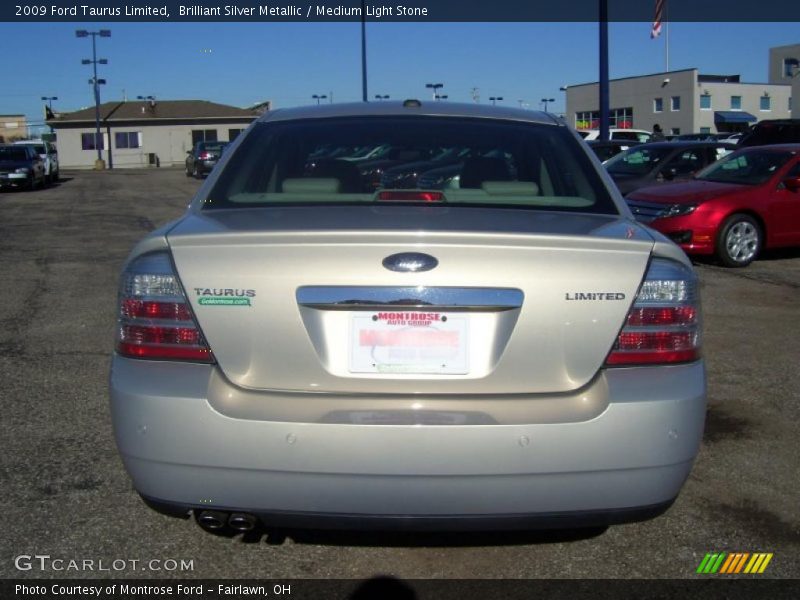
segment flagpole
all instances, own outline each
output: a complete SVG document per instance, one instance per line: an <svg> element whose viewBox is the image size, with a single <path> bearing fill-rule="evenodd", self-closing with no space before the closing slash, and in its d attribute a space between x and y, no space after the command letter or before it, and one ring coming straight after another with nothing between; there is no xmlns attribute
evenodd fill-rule
<svg viewBox="0 0 800 600"><path fill-rule="evenodd" d="M665 29L666 27L665 36L665 56L666 72L669 72L669 28L669 1L665 0L665 6L664 10L665 16Z"/></svg>

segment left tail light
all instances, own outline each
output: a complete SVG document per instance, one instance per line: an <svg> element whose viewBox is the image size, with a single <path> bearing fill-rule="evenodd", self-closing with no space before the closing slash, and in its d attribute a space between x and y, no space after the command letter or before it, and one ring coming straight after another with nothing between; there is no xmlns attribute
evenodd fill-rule
<svg viewBox="0 0 800 600"><path fill-rule="evenodd" d="M122 274L119 295L118 313L117 354L131 358L192 361L211 363L215 359L197 324L168 252L156 252L141 256L130 263Z"/></svg>

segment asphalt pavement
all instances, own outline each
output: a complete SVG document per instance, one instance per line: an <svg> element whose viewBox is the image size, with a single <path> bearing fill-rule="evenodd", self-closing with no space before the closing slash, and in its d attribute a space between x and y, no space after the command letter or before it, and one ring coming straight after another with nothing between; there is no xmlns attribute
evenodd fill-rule
<svg viewBox="0 0 800 600"><path fill-rule="evenodd" d="M800 250L772 253L745 269L731 270L706 263L697 265L702 284L710 404L703 447L691 476L674 506L657 520L583 532L429 535L332 534L288 532L232 539L208 534L191 522L166 517L147 509L133 490L114 446L107 396L107 378L114 337L117 281L122 262L135 242L153 228L180 216L199 184L174 168L104 172L64 172L61 183L36 192L0 192L0 404L2 410L0 578L166 577L193 578L367 578L385 573L400 578L696 578L695 570L707 552L767 552L775 554L763 577L800 577L800 297ZM17 558L40 555L50 559Z"/></svg>

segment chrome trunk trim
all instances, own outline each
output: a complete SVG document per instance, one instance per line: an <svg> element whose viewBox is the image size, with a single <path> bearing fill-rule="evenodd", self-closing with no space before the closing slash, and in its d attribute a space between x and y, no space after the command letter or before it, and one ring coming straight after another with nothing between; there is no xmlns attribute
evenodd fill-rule
<svg viewBox="0 0 800 600"><path fill-rule="evenodd" d="M297 289L296 298L299 305L322 310L362 311L367 310L385 310L403 308L419 308L430 309L434 308L451 311L496 312L521 308L524 296L521 290L510 288L476 288L405 286L399 287L387 286L305 286Z"/></svg>

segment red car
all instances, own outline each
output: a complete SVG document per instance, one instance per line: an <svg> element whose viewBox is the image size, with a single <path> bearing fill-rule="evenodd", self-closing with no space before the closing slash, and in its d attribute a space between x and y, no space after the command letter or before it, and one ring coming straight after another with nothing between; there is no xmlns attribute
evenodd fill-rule
<svg viewBox="0 0 800 600"><path fill-rule="evenodd" d="M677 243L689 254L714 255L728 267L744 267L754 260L762 249L800 245L800 143L772 146L750 147L728 155L701 171L691 181L642 188L628 195L626 201L638 220L663 233Z"/></svg>

